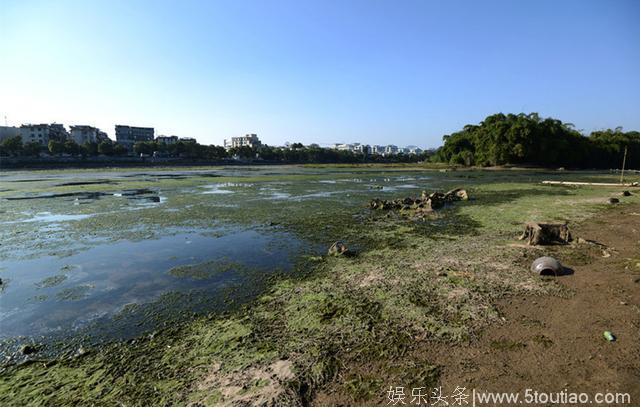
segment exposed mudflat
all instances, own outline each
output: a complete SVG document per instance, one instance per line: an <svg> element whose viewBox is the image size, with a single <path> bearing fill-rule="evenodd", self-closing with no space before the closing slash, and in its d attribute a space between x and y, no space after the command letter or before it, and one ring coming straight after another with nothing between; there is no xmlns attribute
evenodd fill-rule
<svg viewBox="0 0 640 407"><path fill-rule="evenodd" d="M543 185L541 180L613 181L615 174L559 171L433 171L418 167L352 166L288 166L158 170L59 171L13 172L0 175L0 226L1 330L0 403L23 405L224 405L265 403L276 405L387 405L388 386L425 387L440 385L485 388L502 382L516 388L524 383L565 385L577 391L598 391L600 384L624 391L637 375L637 335L637 255L632 254L640 195L622 196L621 189ZM470 198L417 217L369 209L371 199L393 200L419 196L423 190L443 192L464 187ZM607 248L587 243L534 249L516 240L526 222L568 222L576 237L602 242ZM541 278L528 271L532 260L543 254L556 256L574 272L557 278ZM326 249L339 239L347 245L351 256L326 256ZM601 336L606 328L618 336L618 342L608 343ZM607 204L611 196L620 198L618 206ZM614 217L622 210L627 221ZM546 373L547 362L556 373Z"/></svg>
<svg viewBox="0 0 640 407"><path fill-rule="evenodd" d="M629 395L632 403L609 405L636 405L640 397L640 204L610 208L576 225L572 231L575 240L571 246L531 247L515 243L508 246L523 248L523 257L532 258L551 253L571 271L559 277L544 277L563 288L555 295L509 295L493 302L499 317L465 341L456 343L427 341L414 349L409 359L430 363L437 367L439 379L418 383L429 400L432 390L440 387L451 403L456 388L464 388L470 404L472 390L479 392L513 392L524 396L527 389L541 393L584 393L592 397L597 393ZM385 405L389 401L381 396L363 401L355 401L340 388L331 387L318 395L312 404L319 406L350 405ZM608 342L603 335L604 331L611 331L615 336L615 342ZM413 387L404 387L408 405ZM391 382L386 386L406 386L406 382ZM577 237L589 241L577 243ZM592 400L591 405L605 405Z"/></svg>

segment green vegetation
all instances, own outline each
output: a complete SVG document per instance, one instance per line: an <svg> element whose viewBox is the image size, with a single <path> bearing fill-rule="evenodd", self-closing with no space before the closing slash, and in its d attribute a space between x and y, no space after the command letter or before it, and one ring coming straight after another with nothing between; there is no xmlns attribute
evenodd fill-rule
<svg viewBox="0 0 640 407"><path fill-rule="evenodd" d="M443 173L401 168L307 167L283 174L273 168L264 170L247 169L242 177L220 172L217 177L196 176L186 179L117 177L118 185L83 184L81 191L97 191L113 188L157 188L167 195L165 206L118 212L114 206L127 204L110 197L69 209L69 202L31 202L60 210L98 212L93 218L76 221L64 236L129 237L138 232L143 236L168 226L211 226L212 220L261 228L282 228L326 247L339 237L358 253L353 257L309 256L301 259L294 274L279 278L256 300L231 312L194 317L138 338L130 343L118 342L91 349L90 353L76 352L54 360L4 367L0 374L0 404L12 405L167 405L232 403L271 399L276 405L305 404L325 388L354 402L383 401L388 384L411 387L437 384L440 368L433 363L429 351L434 343L464 342L501 317L493 306L497 299L510 295L572 295L551 279L541 280L528 271L536 252L512 245L524 221L583 221L606 209L605 201L615 190L542 185L537 182L550 174L513 171L459 171ZM453 186L465 186L473 199L448 207L420 221L367 211L367 200L385 192L386 197L417 196L421 188L445 190ZM55 186L44 181L40 185L2 184L14 190L0 193L3 197L29 192L78 191L78 186ZM2 236L8 250L22 245L38 231L28 224ZM584 247L552 247L549 252L569 264L585 258ZM215 264L201 263L177 273L189 277L206 277L219 270ZM408 181L388 182L387 187L415 183L416 187L384 192L368 188L391 177L413 177ZM300 199L255 199L259 191L275 189ZM212 183L233 193L213 195L183 191L198 190ZM22 201L5 201L7 213L0 216L19 216ZM610 175L569 173L575 179L612 180ZM507 351L521 347L520 343L497 340L494 347ZM318 192L309 186L319 184L327 194L313 199L299 197ZM640 201L638 195L622 198L622 204ZM532 338L535 343L548 346L546 338Z"/></svg>
<svg viewBox="0 0 640 407"><path fill-rule="evenodd" d="M174 267L169 270L169 274L181 278L189 278L197 280L202 280L210 278L218 274L232 271L237 272L241 272L246 271L246 267L241 264L229 261L209 261L201 263L185 265Z"/></svg>
<svg viewBox="0 0 640 407"><path fill-rule="evenodd" d="M173 144L159 143L155 141L134 143L133 152L137 155L146 155L150 156L180 158L184 160L195 160L218 161L235 157L248 161L257 160L261 162L278 163L414 163L423 161L429 157L430 153L426 152L419 154L401 154L390 156L375 155L346 151L341 151L323 148L314 145L305 146L300 143L295 143L289 148L275 147L264 145L256 148L248 147L233 148L229 151L220 146L210 145L202 145L195 142L185 141L179 141ZM99 144L93 143L77 144L73 141L50 140L46 149L35 143L23 144L20 135L12 138L5 139L0 145L0 156L15 156L32 157L42 153L48 153L54 156L65 154L72 156L92 157L97 155L116 156L122 156L127 154L127 150L120 144L109 141L103 141Z"/></svg>
<svg viewBox="0 0 640 407"><path fill-rule="evenodd" d="M467 125L460 131L443 137L444 144L433 157L434 161L470 166L492 166L509 164L520 165L533 165L549 167L600 168L620 168L625 147L629 149L627 167L637 169L640 165L640 131L623 132L621 128L593 132L586 138L570 124L551 118L542 119L537 113L525 114L504 114L500 113L489 116L478 125Z"/></svg>
<svg viewBox="0 0 640 407"><path fill-rule="evenodd" d="M585 168L620 168L624 148L628 149L627 168L637 168L640 164L640 131L625 132L620 128L595 131L586 136L574 128L573 124L552 118L542 118L536 113L505 114L499 113L487 117L478 125L467 124L462 130L443 137L444 144L435 153L428 151L418 154L401 154L386 156L322 148L314 144L305 147L302 143L294 143L287 148L269 146L233 148L227 152L222 146L203 145L190 141L179 141L173 144L166 144L153 141L135 143L133 150L138 155L180 158L184 160L219 161L231 158L271 163L313 164L414 163L427 161L449 165L482 166L516 165L529 166ZM72 141L51 140L46 151L53 155L65 154L84 157L97 155L118 156L126 155L127 151L121 144L103 140L100 144L88 143L81 146ZM19 135L0 142L0 155L33 157L44 151L38 143L23 143Z"/></svg>
<svg viewBox="0 0 640 407"><path fill-rule="evenodd" d="M39 288L47 288L56 286L60 284L66 280L68 276L62 275L58 275L54 276L48 277L37 283L36 282L36 286Z"/></svg>

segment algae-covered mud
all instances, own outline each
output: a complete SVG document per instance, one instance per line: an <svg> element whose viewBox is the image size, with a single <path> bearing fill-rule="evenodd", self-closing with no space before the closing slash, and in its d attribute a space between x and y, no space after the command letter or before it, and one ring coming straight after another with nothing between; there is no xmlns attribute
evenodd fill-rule
<svg viewBox="0 0 640 407"><path fill-rule="evenodd" d="M607 199L617 195L624 205L639 201L636 194L622 199L619 189L542 185L541 180L616 181L609 173L553 171L432 171L417 167L266 167L145 170L4 172L0 176L0 318L3 364L0 384L2 404L115 404L132 405L173 404L215 405L228 403L294 405L320 402L319 395L328 388L342 402L378 402L390 384L437 384L441 369L425 350L432 342L463 343L500 318L493 301L508 295L572 295L554 280L537 278L527 271L534 253L513 245L524 221L583 221L608 208ZM442 192L464 186L471 198L418 219L368 209L369 200L420 196L422 190ZM327 247L341 239L355 256L326 257ZM583 249L550 249L578 263L588 255Z"/></svg>

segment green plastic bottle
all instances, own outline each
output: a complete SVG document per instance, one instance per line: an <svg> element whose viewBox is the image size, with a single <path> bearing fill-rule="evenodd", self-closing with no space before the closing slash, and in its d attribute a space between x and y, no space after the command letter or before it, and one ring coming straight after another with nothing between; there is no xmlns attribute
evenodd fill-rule
<svg viewBox="0 0 640 407"><path fill-rule="evenodd" d="M616 340L616 337L609 331L605 331L603 335L606 340L612 342Z"/></svg>

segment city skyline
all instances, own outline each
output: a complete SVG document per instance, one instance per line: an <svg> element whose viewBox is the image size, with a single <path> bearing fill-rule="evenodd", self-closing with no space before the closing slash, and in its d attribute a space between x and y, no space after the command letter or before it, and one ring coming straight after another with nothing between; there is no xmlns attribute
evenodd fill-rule
<svg viewBox="0 0 640 407"><path fill-rule="evenodd" d="M114 138L114 125L124 123L156 128L158 134L194 137L204 144L222 145L225 138L258 132L266 144L282 145L285 141L323 144L359 142L437 147L441 145L443 136L494 113L536 112L570 122L586 132L620 126L629 129L639 129L640 53L639 4L624 0L612 7L603 1L541 2L535 8L511 2L441 4L409 1L400 5L389 2L312 2L304 4L289 1L188 3L148 2L125 3L93 2L89 5L66 1L53 3L4 1L0 22L0 53L4 60L0 67L0 116L10 126L30 122L84 124L98 127Z"/></svg>

